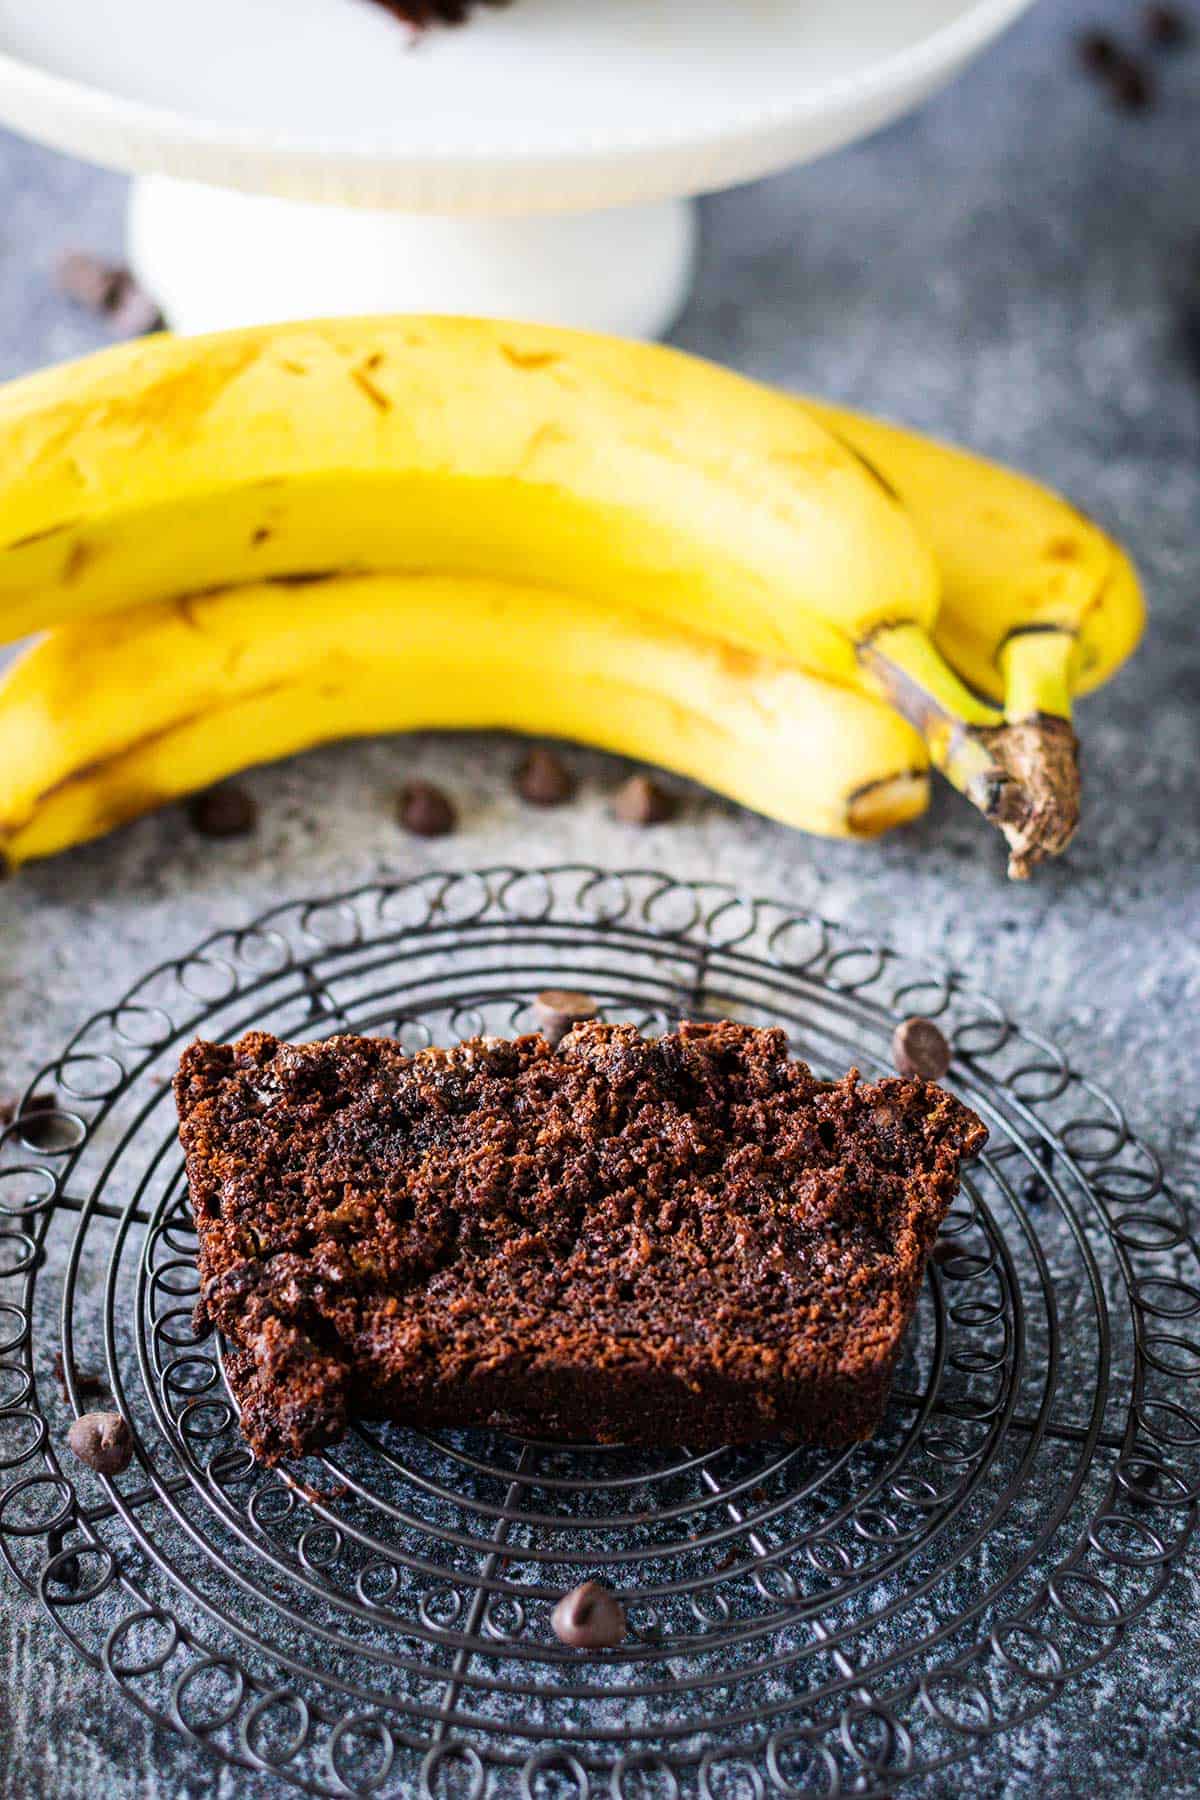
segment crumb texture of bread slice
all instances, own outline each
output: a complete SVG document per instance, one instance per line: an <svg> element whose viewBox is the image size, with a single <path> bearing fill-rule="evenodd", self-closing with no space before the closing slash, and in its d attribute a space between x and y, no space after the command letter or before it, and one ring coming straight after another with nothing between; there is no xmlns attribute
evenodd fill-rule
<svg viewBox="0 0 1200 1800"><path fill-rule="evenodd" d="M652 1040L630 1026L592 1021L574 1027L555 1051L540 1036L478 1039L409 1056L393 1040L347 1037L294 1046L254 1031L232 1046L197 1042L184 1053L174 1087L200 1249L201 1311L229 1340L228 1371L250 1446L265 1461L321 1449L360 1416L420 1425L493 1424L558 1439L704 1447L776 1437L845 1445L876 1429L933 1242L957 1188L961 1162L981 1150L987 1132L972 1112L938 1086L912 1079L820 1081L789 1054L785 1034L734 1023L691 1024Z"/></svg>

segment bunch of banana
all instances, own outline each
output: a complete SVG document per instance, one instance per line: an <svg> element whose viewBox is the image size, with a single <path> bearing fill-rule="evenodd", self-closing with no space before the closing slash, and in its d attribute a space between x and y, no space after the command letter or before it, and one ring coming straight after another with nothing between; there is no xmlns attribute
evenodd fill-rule
<svg viewBox="0 0 1200 1800"><path fill-rule="evenodd" d="M1103 677L1134 642L1140 616L1136 584L1115 546L1053 496L1020 478L865 420L831 414L676 352L556 330L488 321L400 318L271 327L205 339L141 341L0 390L0 639L45 632L0 679L0 849L11 865L64 847L235 769L333 737L422 726L504 726L582 740L664 763L786 822L831 835L870 835L923 809L932 762L1006 832L1014 874L1066 843L1078 814L1070 686Z"/></svg>

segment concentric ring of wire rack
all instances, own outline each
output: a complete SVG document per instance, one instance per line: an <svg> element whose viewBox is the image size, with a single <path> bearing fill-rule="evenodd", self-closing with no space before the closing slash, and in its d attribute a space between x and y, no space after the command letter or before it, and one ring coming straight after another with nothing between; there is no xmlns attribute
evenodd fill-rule
<svg viewBox="0 0 1200 1800"><path fill-rule="evenodd" d="M86 1024L33 1083L0 1145L0 1540L9 1568L64 1633L150 1716L217 1756L322 1794L668 1796L697 1791L712 1800L886 1793L1049 1706L1075 1674L1104 1658L1159 1592L1192 1530L1200 1478L1200 1266L1183 1204L1111 1099L957 976L855 941L825 921L718 885L576 867L431 875L284 906L162 965ZM951 1083L988 1121L992 1143L948 1221L884 1428L873 1443L836 1456L793 1447L660 1454L519 1441L499 1433L420 1434L364 1425L310 1468L259 1470L242 1447L215 1340L192 1327L195 1246L166 1080L184 1042L260 1027L292 1038L346 1030L394 1033L407 1045L530 1028L532 995L547 985L586 987L606 1014L659 1030L685 1015L779 1024L820 1072L885 1072L894 1019L914 1011L939 1019L955 1049ZM137 1461L111 1484L59 1455L92 1362L135 1430ZM632 1630L621 1649L585 1659L559 1645L547 1623L556 1596L587 1575L621 1589ZM66 1387L57 1397L50 1369L61 1346Z"/></svg>

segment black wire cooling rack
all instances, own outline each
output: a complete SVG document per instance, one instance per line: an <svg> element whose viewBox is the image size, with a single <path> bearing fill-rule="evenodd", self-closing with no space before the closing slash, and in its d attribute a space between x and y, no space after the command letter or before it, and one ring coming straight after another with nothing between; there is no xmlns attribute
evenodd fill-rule
<svg viewBox="0 0 1200 1800"><path fill-rule="evenodd" d="M785 1800L888 1793L1036 1714L1113 1647L1160 1591L1192 1528L1200 1474L1200 1279L1184 1209L1113 1101L957 977L853 941L820 919L711 885L572 867L433 875L281 907L158 968L86 1024L32 1084L0 1150L0 1546L15 1577L74 1645L149 1716L208 1752L322 1795L612 1800ZM303 1468L259 1469L241 1444L214 1337L193 1331L194 1244L167 1080L184 1043L260 1027L291 1037L382 1031L412 1046L529 1028L531 996L549 984L586 988L609 1016L655 1031L686 1015L779 1023L818 1072L884 1071L897 1015L935 1016L955 1046L952 1083L991 1126L991 1145L948 1219L882 1431L841 1455L776 1445L703 1454L567 1447L491 1434L363 1428ZM560 1646L548 1625L555 1598L589 1575L622 1592L632 1633L618 1650L586 1656ZM62 1449L70 1416L95 1406L87 1371L95 1371L135 1430L137 1460L112 1483L90 1475Z"/></svg>

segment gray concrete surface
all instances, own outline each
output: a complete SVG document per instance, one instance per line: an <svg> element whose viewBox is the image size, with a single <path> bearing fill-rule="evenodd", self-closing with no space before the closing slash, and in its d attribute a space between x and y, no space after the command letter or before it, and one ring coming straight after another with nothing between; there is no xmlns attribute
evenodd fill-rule
<svg viewBox="0 0 1200 1800"><path fill-rule="evenodd" d="M834 846L789 833L688 789L680 821L640 834L609 819L605 799L622 771L611 759L580 753L584 792L575 808L539 816L519 808L508 787L515 746L487 738L411 739L337 747L249 777L263 814L256 838L219 847L194 839L176 814L162 814L14 880L0 895L4 1086L15 1086L95 1006L114 997L151 961L282 896L333 888L380 871L571 858L727 877L960 966L1124 1099L1135 1122L1176 1169L1195 1166L1200 1038L1200 212L1200 44L1160 60L1161 103L1145 117L1116 114L1074 64L1073 32L1102 18L1131 31L1139 8L1100 0L1046 0L986 58L912 120L818 165L705 203L700 277L677 341L760 376L877 409L1023 465L1055 482L1133 546L1150 594L1151 631L1134 665L1082 710L1088 802L1077 846L1025 888L1005 884L998 845L956 797L941 792L927 820L873 848ZM925 1794L1192 1794L1200 1791L1197 1574L1194 1561L1112 1661L1072 1690L1046 1724L990 1746L965 1772L925 1783ZM283 1791L217 1773L191 1749L149 1730L9 1587L0 1586L0 1795L141 1800ZM65 246L116 247L121 233L122 182L0 137L0 374L14 374L94 345L99 333L53 293L49 270ZM400 779L418 773L446 783L463 805L462 833L437 846L404 839L392 824L391 796Z"/></svg>

